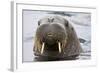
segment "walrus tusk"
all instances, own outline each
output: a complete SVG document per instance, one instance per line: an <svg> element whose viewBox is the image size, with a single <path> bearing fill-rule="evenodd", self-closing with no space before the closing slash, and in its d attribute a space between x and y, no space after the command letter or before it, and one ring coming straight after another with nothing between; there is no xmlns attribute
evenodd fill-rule
<svg viewBox="0 0 100 73"><path fill-rule="evenodd" d="M61 53L61 44L62 43L58 42L59 53Z"/></svg>
<svg viewBox="0 0 100 73"><path fill-rule="evenodd" d="M41 55L43 53L44 49L44 44L46 43L43 43L42 46L41 51Z"/></svg>

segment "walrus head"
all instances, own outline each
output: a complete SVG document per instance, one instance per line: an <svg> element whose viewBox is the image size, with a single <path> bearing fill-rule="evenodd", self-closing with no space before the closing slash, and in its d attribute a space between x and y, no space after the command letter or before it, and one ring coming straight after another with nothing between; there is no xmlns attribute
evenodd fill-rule
<svg viewBox="0 0 100 73"><path fill-rule="evenodd" d="M35 39L35 44L34 48L36 49L35 52L36 54L38 52L39 55L45 55L46 54L48 56L61 54L63 51L64 46L65 48L65 44L67 43L66 39L67 41L67 34L65 29L65 25L63 24L66 24L64 20L62 21L63 20L55 17L50 17L48 18L44 18L39 21L38 24L39 25L36 32L36 38L35 36L36 41Z"/></svg>
<svg viewBox="0 0 100 73"><path fill-rule="evenodd" d="M61 17L55 16L53 17L49 17L43 18L39 20L38 25L39 25L36 31L36 33L34 45L34 54L38 56L42 56L53 57L59 57L63 55L63 56L67 56L79 54L79 51L80 47L79 42L77 38L76 33L75 33L73 28L72 28L70 24L69 26L69 22L63 18ZM66 54L66 55L64 54L65 52Z"/></svg>
<svg viewBox="0 0 100 73"><path fill-rule="evenodd" d="M44 49L46 50L53 51L51 50L55 51L58 51L60 54L62 50L61 48L62 48L61 44L62 46L63 41L67 39L66 36L67 36L66 32L63 27L62 27L57 23L50 23L48 24L44 24L40 25L38 29L37 30L37 35L38 35L40 39L40 43L42 44L41 51L41 55L43 53Z"/></svg>

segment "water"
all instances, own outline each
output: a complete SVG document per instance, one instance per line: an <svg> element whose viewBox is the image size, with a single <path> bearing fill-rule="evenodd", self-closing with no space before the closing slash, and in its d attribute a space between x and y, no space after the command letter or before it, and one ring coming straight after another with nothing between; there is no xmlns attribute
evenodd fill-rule
<svg viewBox="0 0 100 73"><path fill-rule="evenodd" d="M33 48L34 44L34 38L36 30L38 26L37 22L38 22L39 19L45 16L56 15L61 15L68 18L68 21L69 19L72 23L72 24L76 31L77 35L79 39L84 40L84 42L81 42L81 44L83 51L80 55L78 60L83 60L90 59L91 57L91 14L87 13L83 13L67 12L62 12L64 13L58 12L60 13L54 12L56 13L52 12L42 11L38 11L24 10L23 13L23 54L22 52L23 58L23 62L33 62L34 60Z"/></svg>

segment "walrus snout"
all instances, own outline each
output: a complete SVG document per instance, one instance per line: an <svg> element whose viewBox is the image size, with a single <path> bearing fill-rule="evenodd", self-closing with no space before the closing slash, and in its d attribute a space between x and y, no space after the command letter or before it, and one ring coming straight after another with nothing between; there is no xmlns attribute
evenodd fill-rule
<svg viewBox="0 0 100 73"><path fill-rule="evenodd" d="M45 41L43 42L45 42L49 45L54 45L52 44L56 43L57 40L54 33L53 32L49 32L49 34L48 32L45 38Z"/></svg>
<svg viewBox="0 0 100 73"><path fill-rule="evenodd" d="M61 41L66 40L66 37L67 35L63 27L57 24L51 23L53 24L46 24L40 25L37 32L41 41L41 46L42 44L41 49L41 54L45 51L58 51L58 53L61 53L62 49L61 50L62 46L61 44L64 43Z"/></svg>
<svg viewBox="0 0 100 73"><path fill-rule="evenodd" d="M50 25L46 25L45 29L44 27L43 30L40 31L45 33L42 33L41 40L47 44L48 45L54 45L56 43L60 42L65 39L67 34L66 33L64 29L60 26L56 24L48 24ZM42 25L39 27L42 28Z"/></svg>

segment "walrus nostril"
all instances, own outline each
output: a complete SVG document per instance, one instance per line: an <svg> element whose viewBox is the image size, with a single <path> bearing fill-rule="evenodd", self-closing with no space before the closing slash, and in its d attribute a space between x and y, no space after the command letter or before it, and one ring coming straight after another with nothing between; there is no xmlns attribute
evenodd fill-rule
<svg viewBox="0 0 100 73"><path fill-rule="evenodd" d="M46 35L49 37L50 37L54 36L51 34Z"/></svg>
<svg viewBox="0 0 100 73"><path fill-rule="evenodd" d="M52 33L48 33L47 36L52 37L54 35Z"/></svg>

